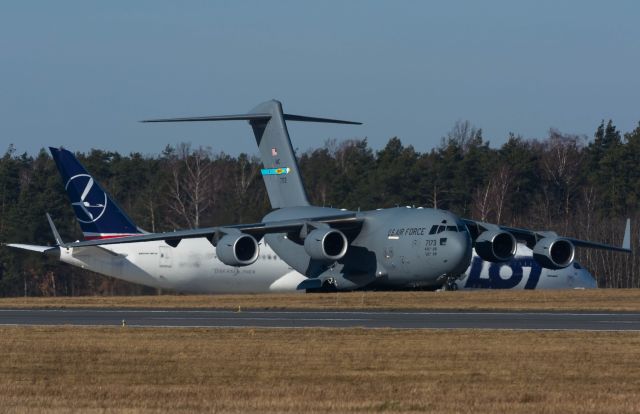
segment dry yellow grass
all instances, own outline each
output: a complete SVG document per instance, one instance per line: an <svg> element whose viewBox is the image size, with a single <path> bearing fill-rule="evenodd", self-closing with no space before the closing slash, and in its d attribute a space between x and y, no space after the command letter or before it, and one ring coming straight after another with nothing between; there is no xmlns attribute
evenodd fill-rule
<svg viewBox="0 0 640 414"><path fill-rule="evenodd" d="M248 295L172 295L150 296L105 297L15 298L0 298L0 308L42 307L46 308L87 307L201 308L242 309L254 308L263 309L379 309L390 310L394 309L417 310L540 310L603 311L640 311L640 289L600 289L596 290L534 291L486 291L464 292L367 292L316 294L270 294Z"/></svg>
<svg viewBox="0 0 640 414"><path fill-rule="evenodd" d="M0 332L0 411L14 413L101 412L201 412L431 412L435 413L486 412L528 413L535 412L599 413L640 412L638 397L640 388L639 333L449 331L238 329L163 329L36 327L1 327Z"/></svg>

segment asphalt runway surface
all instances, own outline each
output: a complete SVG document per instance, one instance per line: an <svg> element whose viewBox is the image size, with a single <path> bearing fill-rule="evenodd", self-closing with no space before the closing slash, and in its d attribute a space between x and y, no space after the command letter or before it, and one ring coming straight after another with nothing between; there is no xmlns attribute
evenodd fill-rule
<svg viewBox="0 0 640 414"><path fill-rule="evenodd" d="M221 310L132 309L96 308L90 309L0 309L0 325L25 326L62 325L85 326L121 326L124 320L127 326L148 327L221 327L238 328L245 327L268 328L384 328L407 329L494 329L517 330L575 330L598 331L640 331L640 313L615 313L611 312L595 313L543 312L448 312L352 311L302 311L250 310L237 312Z"/></svg>

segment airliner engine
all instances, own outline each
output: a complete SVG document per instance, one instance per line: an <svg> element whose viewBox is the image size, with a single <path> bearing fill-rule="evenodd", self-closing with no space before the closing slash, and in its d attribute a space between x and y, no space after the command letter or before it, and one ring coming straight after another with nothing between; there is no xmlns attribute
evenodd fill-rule
<svg viewBox="0 0 640 414"><path fill-rule="evenodd" d="M250 265L257 260L259 253L259 248L258 243L255 238L247 234L226 234L217 242L216 252L219 259L225 264L231 266L245 266Z"/></svg>
<svg viewBox="0 0 640 414"><path fill-rule="evenodd" d="M533 257L541 266L550 269L560 269L568 267L573 262L575 254L575 247L570 241L562 238L546 237L537 242L533 249Z"/></svg>
<svg viewBox="0 0 640 414"><path fill-rule="evenodd" d="M515 238L511 233L503 231L491 231L482 232L475 241L475 248L476 252L483 260L491 262L505 262L511 260L515 255L517 247L517 242Z"/></svg>
<svg viewBox="0 0 640 414"><path fill-rule="evenodd" d="M346 253L348 246L348 242L346 237L341 231L329 228L318 228L308 234L304 241L304 247L306 252L313 259L327 261L335 261L341 259Z"/></svg>

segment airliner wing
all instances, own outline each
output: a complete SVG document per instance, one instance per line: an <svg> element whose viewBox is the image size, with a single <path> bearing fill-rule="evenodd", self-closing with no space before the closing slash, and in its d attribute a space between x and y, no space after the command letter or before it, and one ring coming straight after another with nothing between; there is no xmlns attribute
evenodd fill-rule
<svg viewBox="0 0 640 414"><path fill-rule="evenodd" d="M529 248L533 248L538 241L546 237L558 237L557 233L544 231L535 231L527 229L516 228L496 225L468 219L462 219L474 239L483 231L499 229L511 233L517 240L525 242ZM631 252L630 239L630 220L628 219L626 224L622 247L588 241L566 237L559 237L562 239L567 240L577 247L594 248L629 253Z"/></svg>
<svg viewBox="0 0 640 414"><path fill-rule="evenodd" d="M191 238L206 238L212 241L217 241L223 234L239 231L253 236L259 239L266 234L273 233L286 233L300 231L304 226L311 225L325 224L331 227L339 229L359 228L363 218L357 217L356 213L347 213L345 214L322 217L314 217L256 223L225 226L157 233L151 233L133 236L107 239L98 239L71 243L67 243L66 247L76 247L99 246L113 244L143 242L165 240L169 245L176 246L182 239Z"/></svg>

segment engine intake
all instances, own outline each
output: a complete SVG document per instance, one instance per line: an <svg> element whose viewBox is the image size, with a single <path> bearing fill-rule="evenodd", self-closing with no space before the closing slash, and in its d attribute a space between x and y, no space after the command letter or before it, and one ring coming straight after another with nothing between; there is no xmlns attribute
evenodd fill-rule
<svg viewBox="0 0 640 414"><path fill-rule="evenodd" d="M341 231L328 228L320 228L314 230L308 234L304 241L304 246L305 250L312 259L326 261L333 261L341 259L346 253L348 246L348 242L346 237Z"/></svg>
<svg viewBox="0 0 640 414"><path fill-rule="evenodd" d="M246 266L252 264L257 260L259 253L259 248L258 243L255 238L247 234L226 234L217 242L216 253L219 259L225 264L231 266Z"/></svg>
<svg viewBox="0 0 640 414"><path fill-rule="evenodd" d="M550 269L560 269L568 267L573 262L575 255L575 246L567 239L547 237L537 242L533 250L533 257L542 267Z"/></svg>
<svg viewBox="0 0 640 414"><path fill-rule="evenodd" d="M480 234L475 241L475 248L476 252L483 260L491 262L505 262L511 260L515 255L517 247L517 242L515 238L511 233L503 231L492 231L486 231Z"/></svg>

